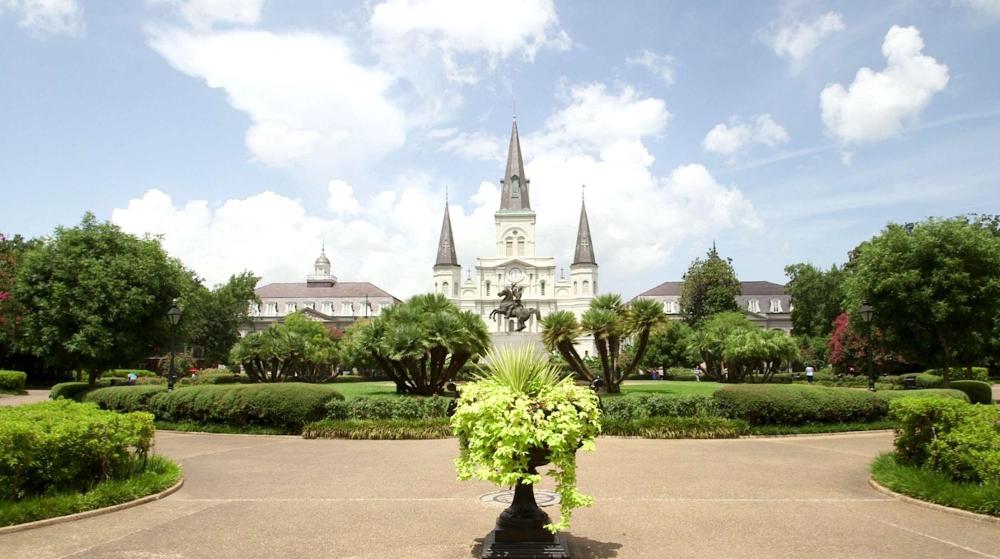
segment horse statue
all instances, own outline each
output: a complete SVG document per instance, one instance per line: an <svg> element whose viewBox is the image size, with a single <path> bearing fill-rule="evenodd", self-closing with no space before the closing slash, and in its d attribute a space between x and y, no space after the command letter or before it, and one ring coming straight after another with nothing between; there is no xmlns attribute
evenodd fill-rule
<svg viewBox="0 0 1000 559"><path fill-rule="evenodd" d="M541 315L537 308L525 308L521 301L521 297L523 293L524 287L519 285L515 282L498 293L502 298L497 308L490 312L490 319L493 320L497 314L506 318L516 318L518 321L515 331L519 332L525 329L527 320L532 316L536 316L540 321Z"/></svg>

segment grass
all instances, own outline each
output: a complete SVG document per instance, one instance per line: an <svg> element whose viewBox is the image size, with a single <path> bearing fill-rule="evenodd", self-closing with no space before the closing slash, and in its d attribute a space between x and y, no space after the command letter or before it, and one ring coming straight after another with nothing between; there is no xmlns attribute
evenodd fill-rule
<svg viewBox="0 0 1000 559"><path fill-rule="evenodd" d="M352 398L366 396L397 396L395 383L388 381L375 381L373 382L353 382L331 383L327 385L333 387L346 398Z"/></svg>
<svg viewBox="0 0 1000 559"><path fill-rule="evenodd" d="M328 438L383 440L404 440L449 438L453 436L448 418L435 418L420 420L324 420L308 424L304 427L302 435L305 439Z"/></svg>
<svg viewBox="0 0 1000 559"><path fill-rule="evenodd" d="M870 470L873 478L880 484L896 492L922 500L979 513L1000 517L1000 484L988 484L980 485L968 483L956 483L945 474L914 466L899 464L896 460L894 453L886 453L879 456L871 465Z"/></svg>
<svg viewBox="0 0 1000 559"><path fill-rule="evenodd" d="M718 389L726 385L721 383L705 381L701 382L692 381L646 380L628 380L621 384L622 394L634 394L647 393L670 394L681 396L692 395L711 395ZM618 395L609 395L601 393L602 397L615 397Z"/></svg>
<svg viewBox="0 0 1000 559"><path fill-rule="evenodd" d="M749 429L749 434L766 436L771 435L804 434L832 433L841 432L893 429L898 427L898 423L891 420L880 420L871 422L825 423L810 423L802 425L752 425Z"/></svg>
<svg viewBox="0 0 1000 559"><path fill-rule="evenodd" d="M298 429L294 430L285 428L254 426L234 426L226 424L210 423L182 422L174 422L162 421L156 420L155 424L156 430L164 430L229 434L283 435L296 435L301 433Z"/></svg>
<svg viewBox="0 0 1000 559"><path fill-rule="evenodd" d="M182 472L177 464L160 456L153 456L149 458L146 470L125 480L113 480L100 483L85 493L68 493L27 498L19 501L0 501L0 526L8 526L92 510L123 503L162 491L176 484L181 478Z"/></svg>

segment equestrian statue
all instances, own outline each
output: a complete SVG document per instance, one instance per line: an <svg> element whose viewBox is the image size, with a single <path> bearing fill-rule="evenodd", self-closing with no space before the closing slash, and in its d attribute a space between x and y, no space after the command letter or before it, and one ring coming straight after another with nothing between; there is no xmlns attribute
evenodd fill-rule
<svg viewBox="0 0 1000 559"><path fill-rule="evenodd" d="M501 290L498 294L501 298L497 308L490 312L490 319L493 320L497 314L509 319L517 319L517 326L515 331L519 332L525 330L527 320L534 315L540 321L541 315L537 308L526 308L521 302L521 297L523 293L524 287L519 285L515 282Z"/></svg>

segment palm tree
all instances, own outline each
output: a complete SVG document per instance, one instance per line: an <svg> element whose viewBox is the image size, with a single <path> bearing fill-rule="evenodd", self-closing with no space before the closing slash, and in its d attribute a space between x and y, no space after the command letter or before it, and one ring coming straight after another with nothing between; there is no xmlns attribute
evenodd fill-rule
<svg viewBox="0 0 1000 559"><path fill-rule="evenodd" d="M582 333L581 327L573 313L568 311L554 311L541 319L542 333L542 341L548 351L558 351L563 358L574 372L588 380L593 380L594 376L579 355L575 348L574 342Z"/></svg>

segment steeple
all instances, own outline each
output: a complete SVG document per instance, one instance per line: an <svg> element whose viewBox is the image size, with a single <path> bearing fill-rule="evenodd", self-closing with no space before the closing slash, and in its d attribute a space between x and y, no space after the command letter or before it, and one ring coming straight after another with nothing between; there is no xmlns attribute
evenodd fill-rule
<svg viewBox="0 0 1000 559"><path fill-rule="evenodd" d="M522 157L517 126L516 116L513 121L505 173L502 184L501 203L500 210L530 210L529 189L529 181L525 177L524 167Z"/></svg>
<svg viewBox="0 0 1000 559"><path fill-rule="evenodd" d="M456 254L448 205L446 201L443 221L440 236L435 266L459 266Z"/></svg>
<svg viewBox="0 0 1000 559"><path fill-rule="evenodd" d="M581 210L573 264L597 264L593 248L587 213L586 214L585 200L581 200Z"/></svg>

